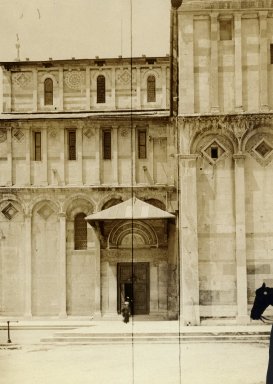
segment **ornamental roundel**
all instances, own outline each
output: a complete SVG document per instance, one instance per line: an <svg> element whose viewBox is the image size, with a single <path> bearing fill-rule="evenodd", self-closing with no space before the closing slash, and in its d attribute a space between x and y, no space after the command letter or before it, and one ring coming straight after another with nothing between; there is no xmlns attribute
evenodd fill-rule
<svg viewBox="0 0 273 384"><path fill-rule="evenodd" d="M78 71L72 71L67 73L66 73L64 77L65 84L70 88L76 90L81 90L84 80L84 75L82 72Z"/></svg>
<svg viewBox="0 0 273 384"><path fill-rule="evenodd" d="M7 130L5 129L0 129L0 143L5 142L7 139Z"/></svg>

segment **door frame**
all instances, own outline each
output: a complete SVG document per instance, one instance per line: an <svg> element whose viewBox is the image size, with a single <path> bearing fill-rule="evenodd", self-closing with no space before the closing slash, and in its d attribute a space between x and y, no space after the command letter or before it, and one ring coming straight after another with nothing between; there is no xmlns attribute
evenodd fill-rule
<svg viewBox="0 0 273 384"><path fill-rule="evenodd" d="M147 312L144 314L148 315L150 312L150 263L148 262L119 262L121 263L117 263L117 311L120 315L121 311L121 285L127 283L133 283L132 276L129 282L128 278L126 281L122 281L120 275L121 277L121 270L122 266L126 266L130 265L132 266L131 270L133 275L135 265L144 264L146 268L146 304Z"/></svg>

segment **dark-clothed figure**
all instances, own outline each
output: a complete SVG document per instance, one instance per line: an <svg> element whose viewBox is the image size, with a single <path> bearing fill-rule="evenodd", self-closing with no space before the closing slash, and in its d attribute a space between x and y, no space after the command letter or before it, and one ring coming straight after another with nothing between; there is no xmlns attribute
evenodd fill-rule
<svg viewBox="0 0 273 384"><path fill-rule="evenodd" d="M260 288L256 290L256 294L254 303L251 311L251 315L250 315L253 320L257 320L261 319L264 322L269 321L273 322L266 317L262 315L265 310L269 305L273 305L273 288L266 287L265 282ZM273 384L273 327L272 325L270 337L269 353L269 357L267 373L266 378L266 384Z"/></svg>
<svg viewBox="0 0 273 384"><path fill-rule="evenodd" d="M129 298L126 298L126 302L125 300L124 305L121 311L123 317L123 321L124 323L128 323L129 322L130 314L130 305Z"/></svg>

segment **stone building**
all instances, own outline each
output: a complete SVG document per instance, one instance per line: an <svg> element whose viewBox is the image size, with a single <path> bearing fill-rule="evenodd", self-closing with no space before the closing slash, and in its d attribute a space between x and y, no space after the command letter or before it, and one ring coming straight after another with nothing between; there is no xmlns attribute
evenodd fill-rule
<svg viewBox="0 0 273 384"><path fill-rule="evenodd" d="M236 318L239 323L248 321L248 311L257 288L264 281L272 286L273 258L273 207L272 203L273 179L273 148L272 121L273 99L272 89L273 75L273 2L269 0L219 0L185 1L177 11L178 20L179 76L179 101L177 122L179 142L179 181L181 196L179 205L180 223L181 296L180 301L183 321L198 324L205 318Z"/></svg>
<svg viewBox="0 0 273 384"><path fill-rule="evenodd" d="M118 316L125 295L133 299L134 313L162 318L177 317L177 241L175 213L177 209L177 196L175 183L176 169L175 163L176 141L175 128L169 118L169 57L120 59L116 59L23 61L1 63L3 92L1 100L0 131L0 247L1 259L0 282L0 316L61 316ZM116 208L122 215L112 214Z"/></svg>

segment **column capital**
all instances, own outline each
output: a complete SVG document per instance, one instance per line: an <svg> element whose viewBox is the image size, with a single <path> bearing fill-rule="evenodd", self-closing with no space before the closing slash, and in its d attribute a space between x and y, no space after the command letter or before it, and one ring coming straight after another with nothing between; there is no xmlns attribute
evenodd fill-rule
<svg viewBox="0 0 273 384"><path fill-rule="evenodd" d="M234 154L233 157L234 160L245 160L246 159L246 155L244 154Z"/></svg>
<svg viewBox="0 0 273 384"><path fill-rule="evenodd" d="M219 12L214 12L214 11L210 13L210 16L212 20L217 20L218 16L219 16Z"/></svg>
<svg viewBox="0 0 273 384"><path fill-rule="evenodd" d="M260 19L265 18L267 18L268 14L268 11L266 10L262 10L264 11L260 11L258 12L259 16Z"/></svg>
<svg viewBox="0 0 273 384"><path fill-rule="evenodd" d="M31 219L32 217L32 213L28 212L24 214L24 219Z"/></svg>
<svg viewBox="0 0 273 384"><path fill-rule="evenodd" d="M59 212L58 215L59 218L66 218L66 213L64 212Z"/></svg>

